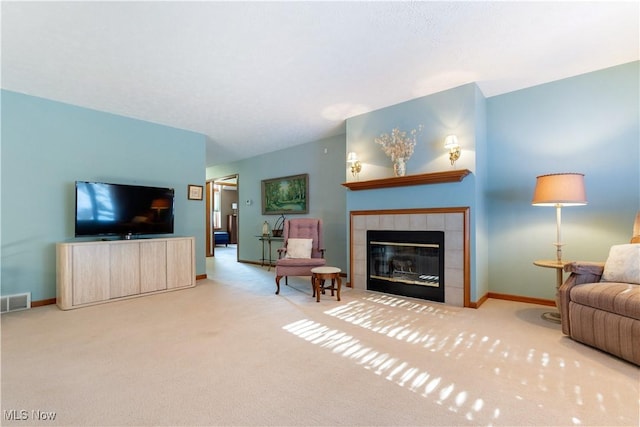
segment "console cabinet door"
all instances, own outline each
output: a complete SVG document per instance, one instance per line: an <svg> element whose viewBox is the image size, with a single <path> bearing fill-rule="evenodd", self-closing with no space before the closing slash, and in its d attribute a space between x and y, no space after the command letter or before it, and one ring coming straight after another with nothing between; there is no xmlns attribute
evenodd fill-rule
<svg viewBox="0 0 640 427"><path fill-rule="evenodd" d="M192 253L193 239L177 239L167 241L167 288L173 288L189 286L194 284L193 262L194 258Z"/></svg>
<svg viewBox="0 0 640 427"><path fill-rule="evenodd" d="M141 241L113 241L62 243L56 244L56 294L58 306L64 310L142 295L146 293L169 291L173 289L195 286L195 238L150 239Z"/></svg>
<svg viewBox="0 0 640 427"><path fill-rule="evenodd" d="M158 242L149 241L140 244L141 290L142 293L157 291L167 289L167 241L162 241Z"/></svg>
<svg viewBox="0 0 640 427"><path fill-rule="evenodd" d="M108 300L110 297L110 246L102 244L80 245L73 247L72 269L73 297L73 305L77 305Z"/></svg>
<svg viewBox="0 0 640 427"><path fill-rule="evenodd" d="M140 245L136 243L127 243L123 244L112 244L110 251L110 260L111 264L110 269L111 273L110 288L110 298L115 298L138 294L140 293Z"/></svg>

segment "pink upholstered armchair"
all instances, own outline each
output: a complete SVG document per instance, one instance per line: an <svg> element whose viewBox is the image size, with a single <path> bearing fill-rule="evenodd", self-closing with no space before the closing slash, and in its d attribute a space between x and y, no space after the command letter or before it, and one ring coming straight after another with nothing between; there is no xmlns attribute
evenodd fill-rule
<svg viewBox="0 0 640 427"><path fill-rule="evenodd" d="M279 258L276 263L276 275L275 279L277 287L276 294L280 293L280 279L285 276L285 284L288 285L288 276L312 276L311 269L317 267L325 265L324 252L322 233L322 220L314 218L302 218L298 219L285 220L283 234L284 240L282 248L278 249L278 254Z"/></svg>

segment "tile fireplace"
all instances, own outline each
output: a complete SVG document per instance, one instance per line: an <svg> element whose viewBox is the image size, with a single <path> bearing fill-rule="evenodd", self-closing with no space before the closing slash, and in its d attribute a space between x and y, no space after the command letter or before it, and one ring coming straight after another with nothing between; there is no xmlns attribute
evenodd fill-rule
<svg viewBox="0 0 640 427"><path fill-rule="evenodd" d="M444 302L453 306L470 307L469 207L433 208L350 211L350 260L349 285L354 288L394 294L399 294L383 288L378 278L374 278L374 285L369 285L371 273L375 276L391 275L393 285L401 287L421 286L418 295L402 295ZM389 231L407 233L404 237L412 244L418 243L428 245L438 244L438 273L427 264L436 262L433 253L435 248L427 247L422 249L412 248L399 250L397 255L389 256L388 248L384 250L377 248L377 259L369 260L369 231ZM411 259L412 267L407 266L407 252L422 252L425 259L421 261ZM423 239L421 232L435 232L443 238L435 242ZM435 286L429 286L437 279L427 276L437 276L438 288L444 295L429 295L425 296L420 294L435 294ZM417 286L408 282L409 273L419 273L416 282L423 283ZM416 242L406 235L416 235L421 242ZM383 234L377 241L384 241L387 236ZM421 262L420 272L416 264ZM393 266L388 264L393 260ZM399 246L394 246L395 251Z"/></svg>

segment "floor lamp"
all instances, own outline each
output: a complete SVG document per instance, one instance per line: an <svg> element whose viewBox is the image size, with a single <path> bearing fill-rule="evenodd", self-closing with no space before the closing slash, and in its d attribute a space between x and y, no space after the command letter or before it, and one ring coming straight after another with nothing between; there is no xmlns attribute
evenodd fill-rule
<svg viewBox="0 0 640 427"><path fill-rule="evenodd" d="M556 208L557 238L554 244L556 247L556 261L560 264L562 260L561 221L561 208L565 206L575 206L587 204L584 182L584 175L579 173L558 173L538 176L532 202L533 206L552 206Z"/></svg>
<svg viewBox="0 0 640 427"><path fill-rule="evenodd" d="M534 264L541 267L552 268L556 270L556 306L559 307L559 299L558 290L562 283L564 263L562 259L561 220L561 208L564 206L571 206L584 205L587 203L584 185L584 175L577 173L561 173L538 176L532 202L533 206L552 206L556 208L557 236L555 244L556 248L556 261L536 261ZM542 314L542 318L556 323L560 323L560 312L547 312Z"/></svg>

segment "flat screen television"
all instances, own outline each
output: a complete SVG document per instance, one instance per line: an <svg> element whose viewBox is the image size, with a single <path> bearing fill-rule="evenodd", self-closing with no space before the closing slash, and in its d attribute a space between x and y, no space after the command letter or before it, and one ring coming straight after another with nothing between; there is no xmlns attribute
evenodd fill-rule
<svg viewBox="0 0 640 427"><path fill-rule="evenodd" d="M153 187L96 182L76 181L75 186L75 237L117 235L127 239L134 235L163 234L172 234L174 230L174 188Z"/></svg>

